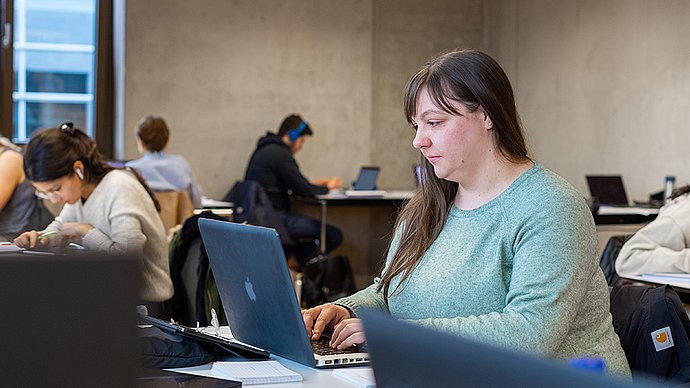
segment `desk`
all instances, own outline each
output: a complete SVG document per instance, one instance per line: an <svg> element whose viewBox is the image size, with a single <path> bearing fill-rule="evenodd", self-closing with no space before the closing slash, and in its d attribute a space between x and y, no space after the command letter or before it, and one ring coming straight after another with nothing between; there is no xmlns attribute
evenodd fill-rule
<svg viewBox="0 0 690 388"><path fill-rule="evenodd" d="M653 220L658 216L659 208L630 207L623 207L601 206L593 216L596 224L601 225L626 224L638 224L647 223Z"/></svg>
<svg viewBox="0 0 690 388"><path fill-rule="evenodd" d="M329 194L312 198L296 198L293 202L293 211L298 214L303 214L322 221L322 226L329 222L342 230L344 236L343 243L332 254L347 256L350 261L358 288L369 285L378 272L392 235L393 226L399 210L406 200L412 196L413 191L389 191L386 195L377 197L347 197L343 194Z"/></svg>
<svg viewBox="0 0 690 388"><path fill-rule="evenodd" d="M625 281L629 281L635 283L640 283L654 285L663 285L667 284L673 287L673 288L678 294L681 300L686 305L686 311L690 306L687 306L690 302L690 281L679 281L667 280L669 281L654 280L640 276L628 276L626 277L621 277L621 279Z"/></svg>
<svg viewBox="0 0 690 388"><path fill-rule="evenodd" d="M350 196L338 193L321 195L317 195L315 200L320 205L321 211L321 230L320 245L321 253L325 253L326 240L327 208L329 204L339 206L370 206L393 205L399 205L412 197L414 191L399 190L394 191L386 191L382 196ZM304 201L309 202L314 200L308 199L303 199Z"/></svg>

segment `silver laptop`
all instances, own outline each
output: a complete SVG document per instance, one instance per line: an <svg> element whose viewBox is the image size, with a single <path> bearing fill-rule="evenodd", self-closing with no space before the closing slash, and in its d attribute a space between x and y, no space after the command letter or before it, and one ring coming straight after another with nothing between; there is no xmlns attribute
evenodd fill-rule
<svg viewBox="0 0 690 388"><path fill-rule="evenodd" d="M208 219L199 219L199 227L230 329L237 340L310 367L336 367L369 364L369 355L360 349L353 348L342 351L328 347L328 340L309 341L290 276L278 233L273 229Z"/></svg>

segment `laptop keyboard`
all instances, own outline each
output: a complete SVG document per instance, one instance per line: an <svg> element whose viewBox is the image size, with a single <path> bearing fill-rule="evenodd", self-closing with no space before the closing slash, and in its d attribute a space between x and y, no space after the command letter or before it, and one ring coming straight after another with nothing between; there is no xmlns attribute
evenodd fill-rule
<svg viewBox="0 0 690 388"><path fill-rule="evenodd" d="M311 342L312 348L314 353L323 356L341 354L357 353L365 351L360 347L348 347L350 348L340 350L335 348L330 347L329 343L331 339L322 337L317 340L312 340Z"/></svg>

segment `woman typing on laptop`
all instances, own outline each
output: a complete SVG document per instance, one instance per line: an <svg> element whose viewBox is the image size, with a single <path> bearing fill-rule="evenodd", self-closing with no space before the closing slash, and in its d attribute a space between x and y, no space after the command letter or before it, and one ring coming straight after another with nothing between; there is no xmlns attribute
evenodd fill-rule
<svg viewBox="0 0 690 388"><path fill-rule="evenodd" d="M545 167L529 158L510 83L500 66L486 54L476 51L456 51L440 56L421 68L408 82L405 93L405 114L415 133L413 145L421 154L424 178L419 189L400 214L382 275L369 287L351 296L303 312L306 329L312 339L318 338L327 327L333 329L332 346L342 348L365 342L362 326L355 314L363 308L383 310L398 318L449 333L545 356L566 359L584 356L602 357L610 372L627 375L631 372L611 322L607 285L595 257L597 240L594 222L584 200L572 186Z"/></svg>

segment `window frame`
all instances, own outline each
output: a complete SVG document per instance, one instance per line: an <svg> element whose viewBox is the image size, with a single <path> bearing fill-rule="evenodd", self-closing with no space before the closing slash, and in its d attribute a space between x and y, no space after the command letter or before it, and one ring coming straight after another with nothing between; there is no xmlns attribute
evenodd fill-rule
<svg viewBox="0 0 690 388"><path fill-rule="evenodd" d="M114 94L113 69L113 0L96 0L96 26L94 72L94 90L93 97L86 97L80 94L69 97L75 102L92 104L92 114L93 136L101 152L107 157L112 157L113 153ZM14 127L13 117L14 55L14 0L0 0L0 134L12 140ZM50 98L52 93L45 93L27 92L21 97L28 97L27 102L35 97L45 97ZM85 48L80 45L59 45L73 52L84 52ZM50 45L41 44L39 49Z"/></svg>

